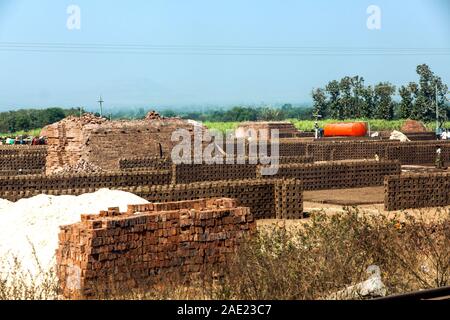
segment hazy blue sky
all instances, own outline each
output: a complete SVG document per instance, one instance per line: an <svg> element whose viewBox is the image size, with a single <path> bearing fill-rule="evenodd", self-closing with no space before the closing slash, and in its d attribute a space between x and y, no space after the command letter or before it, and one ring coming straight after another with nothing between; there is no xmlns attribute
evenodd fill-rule
<svg viewBox="0 0 450 320"><path fill-rule="evenodd" d="M325 85L329 80L356 74L363 76L368 84L388 80L397 85L416 80L415 66L426 62L445 82L450 83L450 6L447 0L345 0L341 1L265 0L137 0L122 1L92 0L0 0L0 109L53 106L94 106L99 95L103 94L107 107L142 106L185 106L207 104L213 105L310 102L311 88ZM337 48L387 48L397 53L406 48L447 48L446 55L431 55L439 51L416 52L412 55L387 55L385 49L376 55L343 55L344 51ZM81 30L69 30L66 26L68 5L77 4L81 10ZM368 6L373 4L381 8L381 30L369 30L366 25ZM129 49L128 45L167 46L193 46L194 52L184 48L170 49L168 54L155 54L153 50ZM295 55L286 55L283 47L320 47L326 55L316 55L296 49ZM67 49L52 49L54 43L73 44ZM74 48L74 44L95 45L88 50ZM97 46L107 44L118 46L104 50ZM210 46L229 47L225 51Z"/></svg>

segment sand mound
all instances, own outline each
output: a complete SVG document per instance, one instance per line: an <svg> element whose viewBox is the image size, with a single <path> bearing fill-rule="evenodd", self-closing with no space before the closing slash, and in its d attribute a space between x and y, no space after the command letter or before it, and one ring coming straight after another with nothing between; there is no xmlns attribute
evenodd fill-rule
<svg viewBox="0 0 450 320"><path fill-rule="evenodd" d="M94 193L77 196L57 196L39 195L32 198L20 200L14 203L0 199L0 254L0 273L10 272L14 265L14 256L21 262L23 271L29 271L31 275L39 274L39 267L35 258L37 258L41 269L46 272L54 266L54 255L57 248L58 240L59 226L79 222L81 214L91 213L95 214L110 207L120 207L121 211L126 211L128 204L143 204L148 202L133 194L116 190L102 189ZM36 254L32 253L34 249Z"/></svg>

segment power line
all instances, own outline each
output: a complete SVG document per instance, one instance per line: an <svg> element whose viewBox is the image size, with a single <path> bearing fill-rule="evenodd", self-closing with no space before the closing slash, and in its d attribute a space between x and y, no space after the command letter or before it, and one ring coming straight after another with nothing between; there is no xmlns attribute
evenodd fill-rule
<svg viewBox="0 0 450 320"><path fill-rule="evenodd" d="M422 55L445 56L450 55L450 48L411 48L401 47L397 48L377 47L319 47L297 46L242 46L232 45L228 46L222 45L159 45L137 44L114 44L50 43L1 42L0 43L0 51L7 52L58 53L80 53L103 54L133 54L156 55L194 55L217 56L308 56L312 55L323 56L380 56L393 55L397 56L414 55Z"/></svg>

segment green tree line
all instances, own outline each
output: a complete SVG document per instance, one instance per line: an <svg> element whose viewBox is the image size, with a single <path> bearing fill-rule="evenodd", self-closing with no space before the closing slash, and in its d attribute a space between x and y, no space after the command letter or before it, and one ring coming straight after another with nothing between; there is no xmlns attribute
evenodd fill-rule
<svg viewBox="0 0 450 320"><path fill-rule="evenodd" d="M11 133L19 131L28 131L34 129L38 129L50 124L61 120L68 116L68 115L79 114L79 110L75 109L50 108L42 110L34 109L24 109L15 111L1 112L0 115L0 133Z"/></svg>
<svg viewBox="0 0 450 320"><path fill-rule="evenodd" d="M443 122L449 118L449 110L446 99L446 95L448 91L448 86L442 82L442 79L433 73L427 64L417 66L416 71L419 77L419 83L411 82L398 88L399 102L394 100L394 96L397 92L397 88L389 82L381 82L375 85L365 85L363 76L347 76L339 80L330 81L324 88L319 88L312 91L313 105L314 114L320 114L323 118L344 119L358 118L391 120L396 119L410 119L426 121L432 121L436 119L436 99L438 104L439 116Z"/></svg>
<svg viewBox="0 0 450 320"><path fill-rule="evenodd" d="M310 119L312 114L312 109L305 107L295 107L290 104L285 104L278 108L268 107L236 106L227 110L218 110L194 111L182 113L169 110L162 111L162 115L167 117L180 116L183 118L197 120L197 121L226 122L259 121L257 120L266 121L274 121L288 119Z"/></svg>

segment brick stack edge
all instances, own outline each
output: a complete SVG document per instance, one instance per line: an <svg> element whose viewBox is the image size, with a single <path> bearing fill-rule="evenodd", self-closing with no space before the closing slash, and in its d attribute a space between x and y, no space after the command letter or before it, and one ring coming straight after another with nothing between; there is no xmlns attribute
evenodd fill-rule
<svg viewBox="0 0 450 320"><path fill-rule="evenodd" d="M385 191L385 201L384 199L385 210L391 211L396 210L400 210L414 208L435 207L446 206L450 205L450 173L427 173L425 174L406 174L399 176L387 176L384 181Z"/></svg>
<svg viewBox="0 0 450 320"><path fill-rule="evenodd" d="M129 205L127 213L120 213L118 208L112 208L97 215L83 215L80 223L61 227L57 252L57 274L60 281L61 294L66 298L75 299L88 299L100 297L115 293L129 293L134 289L145 290L171 276L183 275L193 279L198 276L207 268L224 266L242 241L256 232L256 223L248 207L239 207L234 200L225 198L215 199L136 205Z"/></svg>

